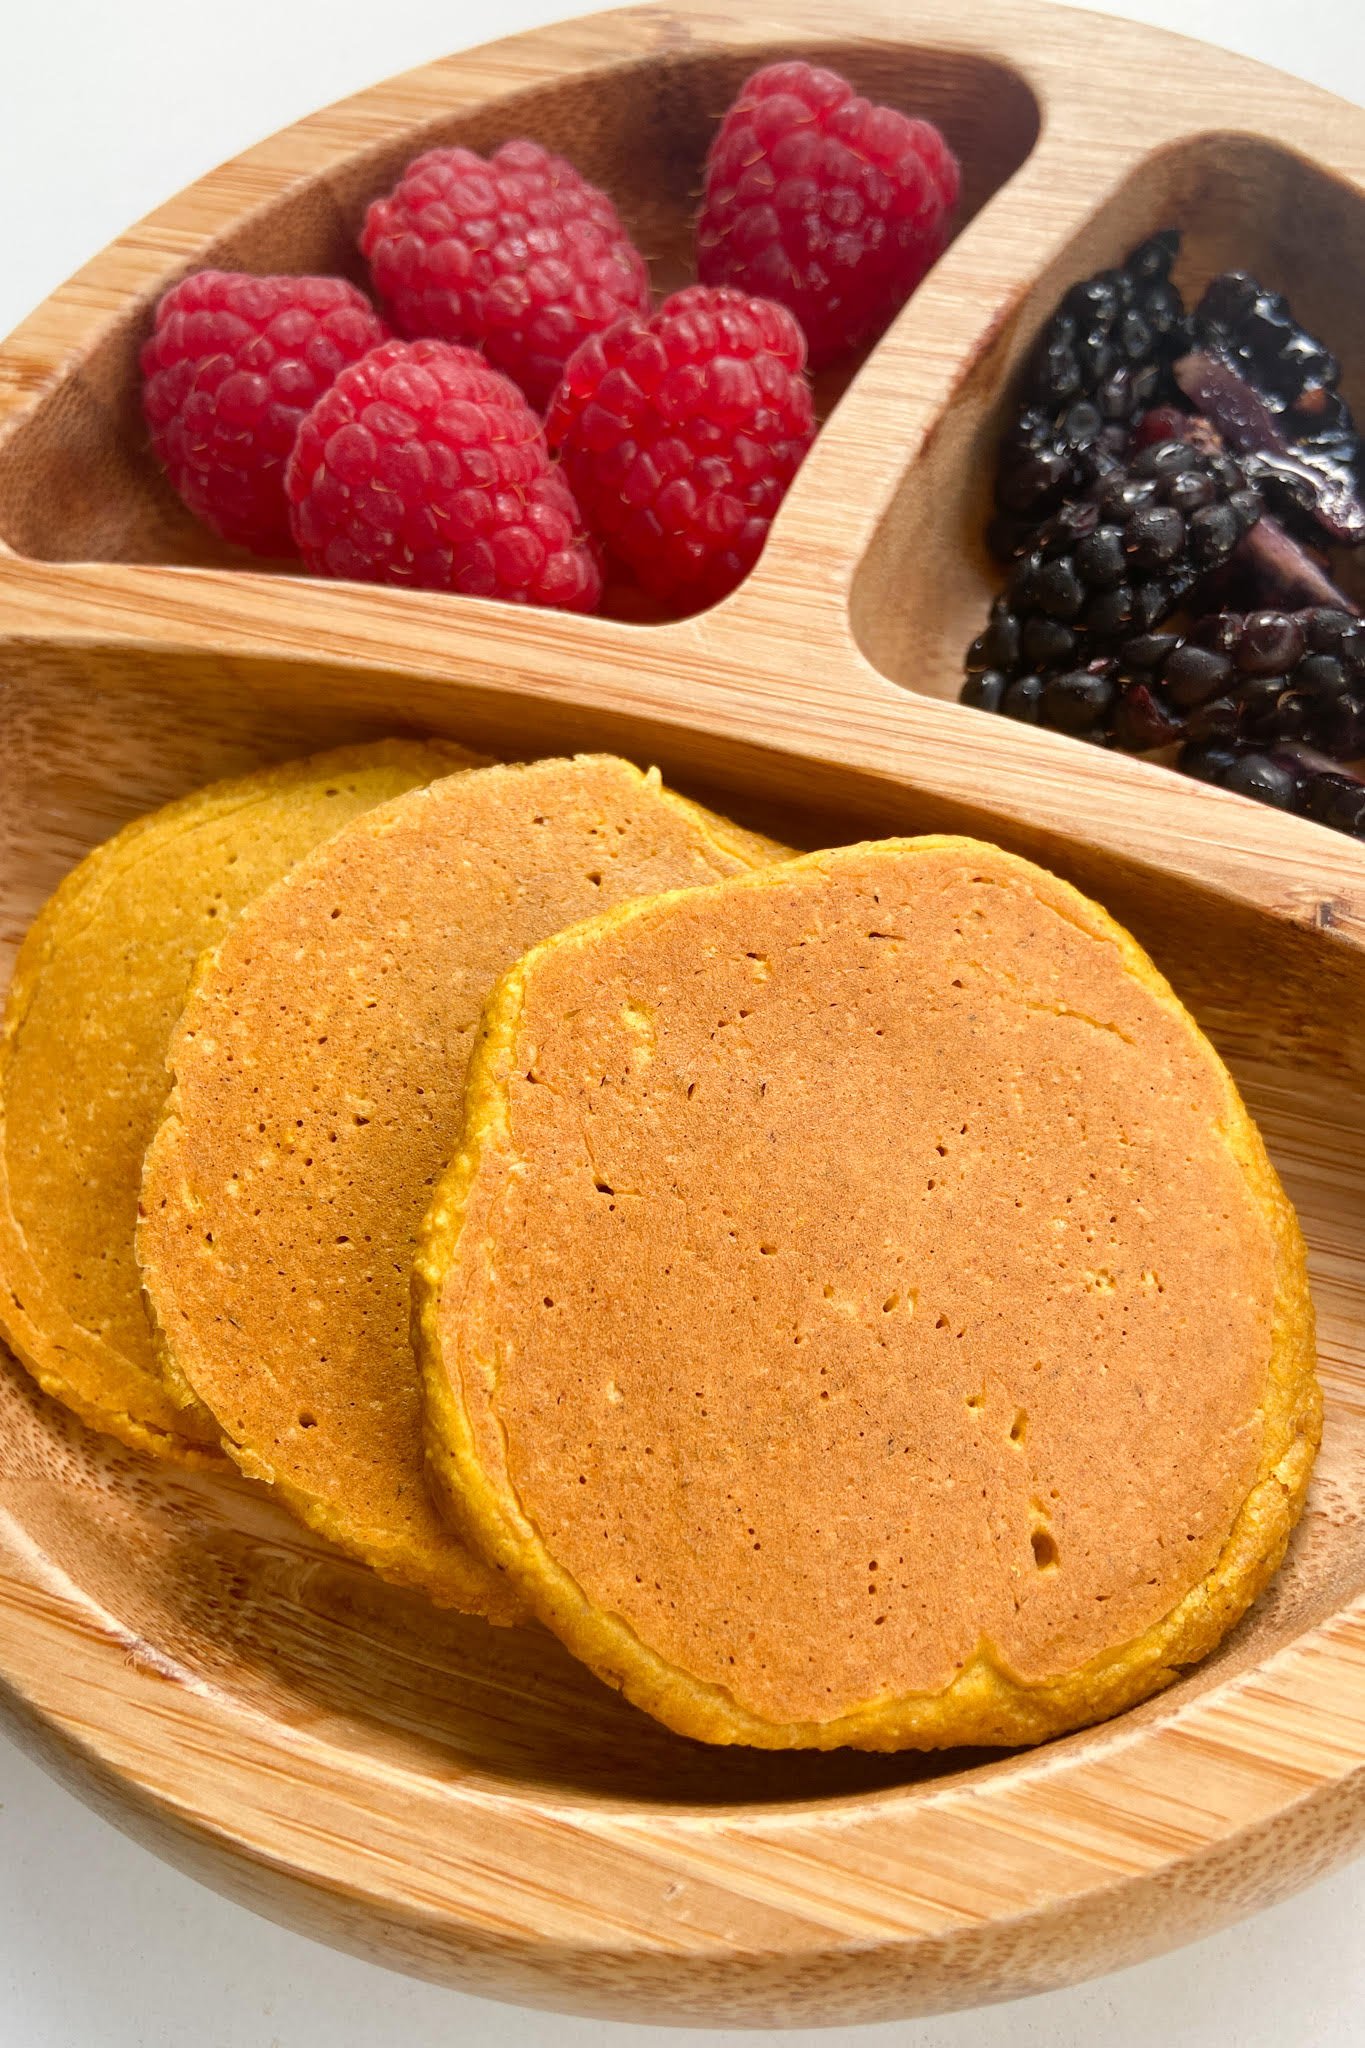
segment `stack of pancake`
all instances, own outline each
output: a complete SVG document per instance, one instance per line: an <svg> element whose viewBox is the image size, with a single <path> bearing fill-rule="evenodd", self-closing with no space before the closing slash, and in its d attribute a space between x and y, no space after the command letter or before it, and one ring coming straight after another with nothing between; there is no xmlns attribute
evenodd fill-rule
<svg viewBox="0 0 1365 2048"><path fill-rule="evenodd" d="M21 949L0 1047L0 1324L46 1392L141 1451L207 1465L229 1457L318 1533L388 1578L497 1623L544 1622L596 1673L684 1735L777 1748L1031 1742L1118 1711L1212 1648L1274 1572L1301 1508L1321 1422L1299 1228L1226 1069L1146 956L1100 908L1026 861L966 838L907 838L794 857L609 756L489 766L444 743L391 742L340 751L208 789L128 828L65 881Z"/></svg>

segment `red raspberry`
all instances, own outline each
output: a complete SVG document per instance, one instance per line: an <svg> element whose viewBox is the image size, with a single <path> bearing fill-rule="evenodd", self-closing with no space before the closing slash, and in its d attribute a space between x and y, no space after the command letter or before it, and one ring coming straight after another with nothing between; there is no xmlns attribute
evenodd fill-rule
<svg viewBox="0 0 1365 2048"><path fill-rule="evenodd" d="M579 610L592 609L601 595L600 569L569 486L550 459L541 423L518 389L473 351L435 340L390 340L344 372L303 421L285 476L294 537L308 567L323 576L381 582Z"/></svg>
<svg viewBox="0 0 1365 2048"><path fill-rule="evenodd" d="M585 343L571 360L547 417L547 432L590 524L612 554L652 595L694 609L717 600L739 583L756 561L775 513L813 437L812 396L803 372L805 342L786 310L735 291L696 286L677 292L650 319L627 318Z"/></svg>
<svg viewBox="0 0 1365 2048"><path fill-rule="evenodd" d="M872 340L885 328L945 246L959 190L959 165L937 127L858 97L849 82L830 71L794 61L770 66L751 77L725 117L708 157L703 208L698 229L698 273L706 284L731 284L773 299L791 309L805 329L812 368L821 368Z"/></svg>
<svg viewBox="0 0 1365 2048"><path fill-rule="evenodd" d="M221 537L264 555L292 554L283 470L303 416L340 372L385 338L388 329L368 301L349 282L329 277L271 276L205 271L188 277L165 293L156 310L154 330L141 352L144 409L154 448L188 509Z"/></svg>
<svg viewBox="0 0 1365 2048"><path fill-rule="evenodd" d="M537 408L546 405L574 348L624 313L649 310L647 269L606 194L585 181L571 164L525 139L507 142L487 161L466 148L433 149L410 164L391 195L370 206L359 243L399 331L481 347L491 362L514 379Z"/></svg>

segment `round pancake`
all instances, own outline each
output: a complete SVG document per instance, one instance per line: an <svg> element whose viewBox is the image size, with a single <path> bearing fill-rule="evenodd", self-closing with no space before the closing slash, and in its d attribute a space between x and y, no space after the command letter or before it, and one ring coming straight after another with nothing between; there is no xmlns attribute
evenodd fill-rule
<svg viewBox="0 0 1365 2048"><path fill-rule="evenodd" d="M380 1571L446 1602L507 1618L520 1607L503 1580L469 1552L441 1521L425 1487L420 1384L410 1339L411 1261L422 1216L459 1135L466 1057L488 989L527 946L602 904L741 872L777 850L675 796L622 760L587 758L494 768L444 781L370 813L262 897L233 929L199 979L171 1049L176 1091L146 1164L139 1249L147 1290L173 1373L217 1416L228 1449L246 1472L270 1481L304 1521Z"/></svg>
<svg viewBox="0 0 1365 2048"><path fill-rule="evenodd" d="M333 751L214 785L131 824L74 868L36 920L17 957L0 1042L0 1329L43 1388L92 1424L135 1448L194 1461L216 1457L217 1432L208 1416L182 1412L160 1383L133 1250L143 1156L169 1093L166 1050L199 956L247 901L359 812L475 758L442 743L391 740Z"/></svg>
<svg viewBox="0 0 1365 2048"><path fill-rule="evenodd" d="M465 1137L424 1226L416 1298L435 1471L468 1532L579 1658L675 1730L717 1743L885 1748L1033 1742L1129 1705L1210 1649L1274 1571L1301 1506L1321 1423L1304 1252L1296 1221L1226 1070L1148 958L1104 912L1042 869L970 840L928 837L811 855L747 879L606 914L533 950L492 994L468 1082Z"/></svg>

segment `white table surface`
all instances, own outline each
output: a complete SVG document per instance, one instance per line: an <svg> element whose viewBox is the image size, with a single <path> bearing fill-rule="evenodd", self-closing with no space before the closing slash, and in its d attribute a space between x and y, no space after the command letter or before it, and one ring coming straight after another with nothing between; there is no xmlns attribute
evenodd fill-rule
<svg viewBox="0 0 1365 2048"><path fill-rule="evenodd" d="M270 1925L167 1868L77 1803L0 1735L0 2048L411 2048L502 2048L637 2048L642 2042L804 2042L863 2048L1093 2048L1300 2048L1365 2043L1365 1861L1282 1906L1171 1956L1076 1989L927 2022L785 2035L661 2031L532 2013L446 1992L344 1957ZM318 105L442 53L582 9L571 0L502 0L481 9L464 0L49 0L41 7L10 0L0 61L0 189L8 194L0 240L0 334L127 224L222 159ZM1365 4L1354 0L1117 0L1109 9L1224 43L1356 99L1365 100Z"/></svg>

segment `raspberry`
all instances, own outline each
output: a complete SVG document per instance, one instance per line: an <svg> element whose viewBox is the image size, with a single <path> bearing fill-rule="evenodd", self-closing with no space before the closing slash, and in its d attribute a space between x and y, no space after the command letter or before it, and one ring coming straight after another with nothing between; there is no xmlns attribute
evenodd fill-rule
<svg viewBox="0 0 1365 2048"><path fill-rule="evenodd" d="M601 596L601 573L568 484L550 460L542 425L518 389L474 351L436 340L389 340L342 373L303 421L285 477L294 538L309 569L334 578L390 583L577 610L591 609Z"/></svg>
<svg viewBox="0 0 1365 2048"><path fill-rule="evenodd" d="M696 608L721 598L744 578L761 551L769 526L814 434L801 331L783 307L730 290L696 286L677 292L650 319L626 318L583 345L570 362L547 419L547 431L591 525L611 553L654 597Z"/></svg>
<svg viewBox="0 0 1365 2048"><path fill-rule="evenodd" d="M292 553L283 479L285 463L304 415L340 372L384 339L388 328L356 287L340 279L203 271L185 279L166 293L156 309L154 331L142 349L143 405L154 448L180 497L200 520L223 538L266 556Z"/></svg>
<svg viewBox="0 0 1365 2048"><path fill-rule="evenodd" d="M884 329L946 245L949 219L959 192L959 165L937 127L862 99L840 75L795 61L770 66L750 77L723 121L707 159L704 202L698 229L699 276L704 283L734 285L777 301L792 310L805 329L812 368L819 369L871 341Z"/></svg>
<svg viewBox="0 0 1365 2048"><path fill-rule="evenodd" d="M359 244L398 330L480 347L492 363L514 379L536 407L545 407L574 348L624 313L649 310L647 269L606 194L586 182L571 164L525 139L506 142L488 161L466 148L436 148L410 163L391 195L370 205Z"/></svg>

